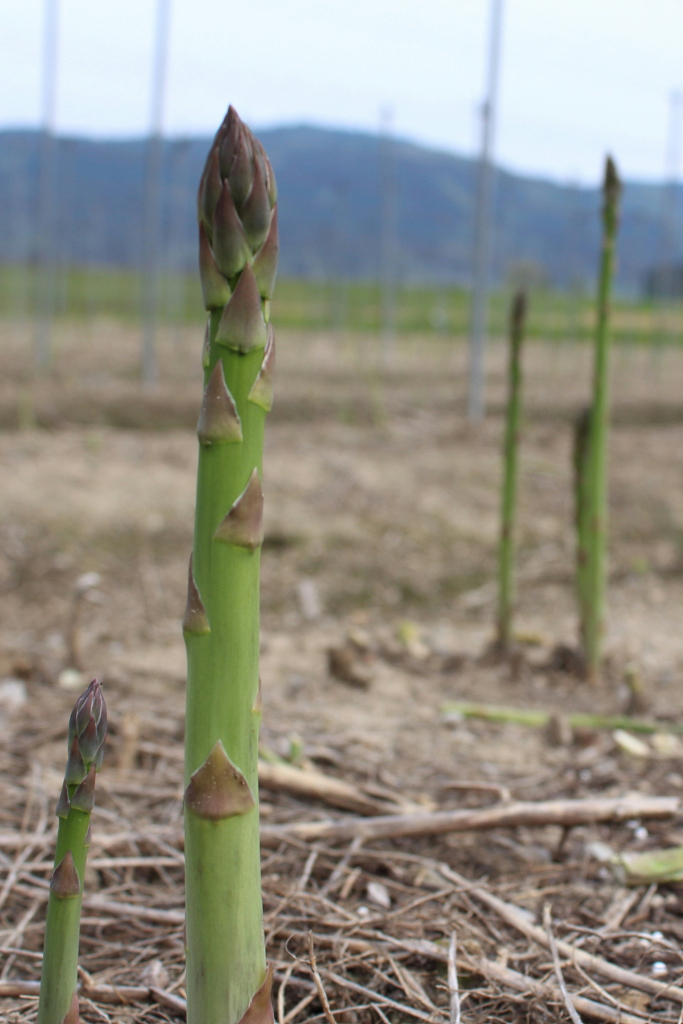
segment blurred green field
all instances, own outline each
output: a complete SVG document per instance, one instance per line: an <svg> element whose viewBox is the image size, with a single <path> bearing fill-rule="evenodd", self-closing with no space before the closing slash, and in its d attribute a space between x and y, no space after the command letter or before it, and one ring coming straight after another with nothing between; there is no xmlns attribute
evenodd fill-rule
<svg viewBox="0 0 683 1024"><path fill-rule="evenodd" d="M279 327L296 329L377 332L381 330L381 290L378 282L316 281L280 278L273 304L273 319ZM108 268L70 268L59 268L52 286L54 314L70 318L111 317L132 323L140 320L144 280L139 273ZM396 293L395 323L398 333L466 335L469 327L469 292L462 287L420 286L400 286ZM530 289L529 337L551 341L577 341L591 338L595 320L595 304L593 294L565 293L544 288ZM683 302L656 303L622 298L615 301L613 315L614 341L637 344L680 343L683 338ZM159 285L159 320L165 324L197 323L203 316L198 276L195 272L162 276ZM28 317L33 313L39 280L36 268L0 264L0 316L5 318ZM490 294L489 329L493 336L505 334L511 288L499 288Z"/></svg>

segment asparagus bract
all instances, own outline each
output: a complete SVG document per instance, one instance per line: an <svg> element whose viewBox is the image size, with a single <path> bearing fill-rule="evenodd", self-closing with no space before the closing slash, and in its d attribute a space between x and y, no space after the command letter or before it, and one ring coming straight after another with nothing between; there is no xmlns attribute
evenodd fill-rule
<svg viewBox="0 0 683 1024"><path fill-rule="evenodd" d="M79 1007L76 989L82 892L89 838L90 815L94 804L96 773L101 764L107 727L107 711L98 679L93 681L76 702L69 721L68 756L64 782L56 810L59 820L57 843L48 904L38 1016L38 1024L79 1024Z"/></svg>
<svg viewBox="0 0 683 1024"><path fill-rule="evenodd" d="M512 618L514 595L514 563L515 541L514 535L518 466L518 448L521 413L521 352L526 314L526 294L522 290L515 295L511 311L508 386L508 397L504 446L504 472L501 515L501 533L499 547L499 586L497 644L503 652L509 648L512 636Z"/></svg>
<svg viewBox="0 0 683 1024"><path fill-rule="evenodd" d="M194 543L189 574L187 607L183 623L188 663L185 777L187 1024L266 1024L273 1019L270 997L272 973L266 968L260 879L257 754L260 713L258 661L259 647L259 567L263 528L262 457L265 416L272 403L274 339L269 320L269 303L274 287L278 250L275 178L262 147L231 107L215 138L202 175L198 194L199 264L204 300L209 316L202 357L204 393L198 424L199 456Z"/></svg>
<svg viewBox="0 0 683 1024"><path fill-rule="evenodd" d="M604 602L606 559L607 481L607 445L609 418L609 319L621 185L614 162L607 157L603 190L603 233L598 294L598 315L595 344L593 395L588 436L588 449L586 467L586 547L587 555L585 579L586 607L584 638L587 678L596 683L599 677L604 629Z"/></svg>

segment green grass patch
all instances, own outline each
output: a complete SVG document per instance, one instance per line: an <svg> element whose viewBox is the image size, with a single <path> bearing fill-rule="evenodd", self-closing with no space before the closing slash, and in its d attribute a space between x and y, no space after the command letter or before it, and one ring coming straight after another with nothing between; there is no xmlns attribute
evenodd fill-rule
<svg viewBox="0 0 683 1024"><path fill-rule="evenodd" d="M292 329L378 333L381 329L381 290L378 282L322 281L282 278L278 282L272 313L277 326ZM132 323L141 320L144 279L135 271L101 267L59 267L50 285L56 316L75 318L111 317ZM468 335L471 299L466 288L431 285L399 286L396 296L396 328L401 334ZM530 291L528 337L559 342L592 339L595 325L595 296L540 289ZM613 331L615 342L641 344L681 342L683 335L683 302L655 303L650 301L617 299L613 308ZM160 275L159 283L159 319L164 324L197 324L204 316L197 273ZM41 283L36 267L0 264L0 317L32 316ZM505 335L512 290L500 287L490 294L488 321L490 335Z"/></svg>

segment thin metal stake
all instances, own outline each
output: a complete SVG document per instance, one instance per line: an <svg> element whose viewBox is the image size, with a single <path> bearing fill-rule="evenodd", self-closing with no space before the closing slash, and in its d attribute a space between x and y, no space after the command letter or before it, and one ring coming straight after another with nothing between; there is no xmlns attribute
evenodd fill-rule
<svg viewBox="0 0 683 1024"><path fill-rule="evenodd" d="M493 187L492 155L499 71L503 0L492 0L489 45L488 77L486 98L482 107L482 145L478 173L475 225L474 271L470 339L470 359L468 416L471 421L478 421L483 417L485 409L484 382L485 370L486 326L486 313L490 257L491 211Z"/></svg>

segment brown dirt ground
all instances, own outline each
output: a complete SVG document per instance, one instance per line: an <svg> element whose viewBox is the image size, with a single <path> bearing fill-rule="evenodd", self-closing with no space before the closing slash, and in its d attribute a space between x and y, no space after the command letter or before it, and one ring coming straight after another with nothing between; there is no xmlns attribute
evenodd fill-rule
<svg viewBox="0 0 683 1024"><path fill-rule="evenodd" d="M615 411L610 457L610 576L606 674L599 691L551 665L554 646L575 643L570 418L588 394L589 351L576 345L530 345L527 354L527 419L522 438L519 517L518 631L522 652L510 663L486 657L494 617L504 353L499 343L491 350L490 415L479 428L463 419L464 346L449 339L406 338L383 369L373 338L285 335L279 337L277 403L269 423L265 464L267 515L262 563L264 746L280 756L296 755L361 786L383 786L421 803L448 807L482 802L482 794L448 791L451 782L482 781L504 785L519 799L641 792L678 795L683 784L682 749L634 761L616 748L608 733L578 737L582 745L549 746L542 731L444 716L444 701L465 699L558 711L623 711L626 667L634 666L645 684L653 715L677 720L683 707L683 533L683 351L670 349L654 355L634 347L615 352L613 380ZM184 655L179 629L192 527L196 442L191 427L198 405L198 335L176 331L163 338L160 386L145 394L135 381L136 333L113 324L96 322L87 327L61 326L55 365L45 381L30 378L23 325L5 325L0 347L0 468L0 679L18 677L26 682L29 702L18 710L0 708L9 743L1 765L4 793L1 828L35 828L39 812L57 796L64 752L62 732L74 694L66 688L75 582L86 571L101 578L82 603L77 637L83 678L102 677L112 718L111 777L99 802L102 829L141 816L155 827L179 831ZM617 889L586 857L586 844L597 836L618 847L645 848L652 838L625 828L576 829L559 862L553 862L561 832L552 827L389 844L385 849L442 859L473 879L485 875L531 906L527 875L557 872L566 921L599 920ZM115 869L92 874L90 885L123 893L135 883L148 905L177 906L179 877L170 868L143 878ZM118 954L96 946L82 961L93 976L131 982L150 959L150 939L142 934L136 965L124 964L125 934L117 924L103 934ZM326 650L346 645L371 682L362 690L329 676ZM282 794L266 794L265 815L275 821L333 813ZM472 1019L544 1019L544 1008L505 1009L472 997ZM5 944L31 900L11 891L0 911ZM265 882L267 910L286 879L304 869L296 858ZM126 731L140 727L140 740L132 769L116 769ZM7 953L2 978L36 977L34 961ZM177 929L164 968L183 992ZM28 951L40 949L40 909L20 939ZM445 988L425 967L422 980L442 1008ZM85 1011L89 1019L131 1020L129 1010ZM367 897L361 873L347 897L357 905ZM662 903L655 901L638 926L662 920ZM131 811L150 785L166 793ZM658 841L677 838L668 824L651 830ZM26 756L27 737L42 736L34 758ZM386 880L408 885L408 876L385 869ZM274 930L272 940L284 962L284 939ZM167 1019L139 1009L138 1020ZM310 884L322 885L322 859ZM317 1013L315 1000L295 1020Z"/></svg>

